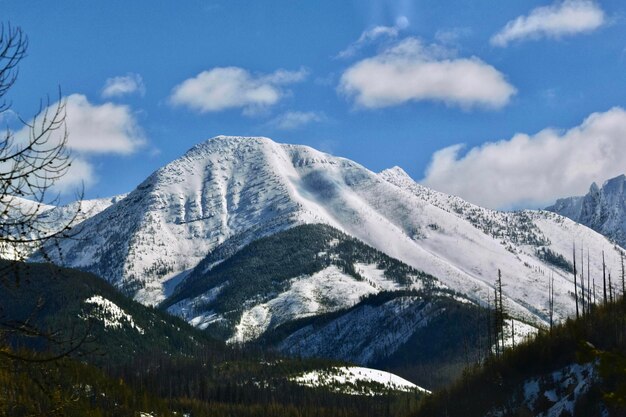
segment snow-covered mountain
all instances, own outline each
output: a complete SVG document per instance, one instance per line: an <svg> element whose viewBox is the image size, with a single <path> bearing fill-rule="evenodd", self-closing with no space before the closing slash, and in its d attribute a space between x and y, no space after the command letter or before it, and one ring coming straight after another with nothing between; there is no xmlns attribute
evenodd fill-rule
<svg viewBox="0 0 626 417"><path fill-rule="evenodd" d="M62 242L63 263L68 266L82 268L102 276L144 304L154 305L166 299L178 283L209 255L213 256L214 265L207 265L207 270L228 258L250 242L302 224L320 223L329 225L414 268L438 278L440 283L483 303L491 296L498 268L502 270L507 307L518 317L536 323L546 322L548 275L554 270L556 315L563 317L573 312L573 278L568 271L554 267L569 258L574 241L591 249L591 274L597 276L601 273L600 250L606 250L608 265L617 268L619 256L612 244L599 234L560 215L546 211L500 212L485 209L420 186L398 168L377 174L352 161L326 154L305 146L278 144L269 139L219 136L195 146L184 155L154 173L125 198L82 223L80 239ZM329 273L322 278L332 283L336 276ZM311 275L312 282L321 278Z"/></svg>
<svg viewBox="0 0 626 417"><path fill-rule="evenodd" d="M99 213L111 205L116 203L123 199L127 194L112 197L86 200L57 206L38 202L20 197L10 197L0 205L0 212L5 213L6 219L27 219L32 228L31 230L22 227L9 221L0 221L2 228L2 233L6 235L18 234L20 239L26 241L22 244L0 244L0 259L23 259L27 257L34 251L38 249L39 241L27 242L28 238L39 238L53 234L62 230L69 226L73 227L85 220Z"/></svg>
<svg viewBox="0 0 626 417"><path fill-rule="evenodd" d="M592 184L589 191L585 196L581 196L558 199L556 203L546 209L555 212L587 226L616 242L622 247L626 247L626 175L620 175L605 182L600 189L596 183Z"/></svg>

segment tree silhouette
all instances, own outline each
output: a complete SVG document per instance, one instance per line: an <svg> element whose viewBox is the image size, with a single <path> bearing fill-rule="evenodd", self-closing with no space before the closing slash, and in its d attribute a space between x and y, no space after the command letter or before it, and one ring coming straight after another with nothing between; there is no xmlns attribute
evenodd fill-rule
<svg viewBox="0 0 626 417"><path fill-rule="evenodd" d="M0 28L0 120L7 120L15 117L17 128L7 126L0 138L0 259L0 290L18 296L18 290L28 283L28 265L24 262L33 250L39 249L44 259L49 259L43 247L59 248L54 244L58 239L72 235L72 227L80 210L80 206L63 222L42 214L58 201L58 197L50 196L53 185L66 174L71 164L67 140L65 105L60 93L54 105L49 97L40 102L39 109L32 117L25 119L12 110L12 102L6 98L17 79L19 64L26 55L28 39L20 27L2 24ZM60 336L59 332L49 331L36 324L35 316L46 300L42 299L32 312L16 318L13 312L5 311L0 304L0 355L11 359L35 362L45 360L51 360L75 350L77 343L84 339L85 335L67 338ZM46 356L38 355L21 355L13 348L16 339L40 339L40 344L61 347Z"/></svg>

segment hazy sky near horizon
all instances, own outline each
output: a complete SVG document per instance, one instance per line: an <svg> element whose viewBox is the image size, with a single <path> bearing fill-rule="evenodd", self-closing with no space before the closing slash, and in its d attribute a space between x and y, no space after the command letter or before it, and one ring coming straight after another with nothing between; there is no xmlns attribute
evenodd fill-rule
<svg viewBox="0 0 626 417"><path fill-rule="evenodd" d="M18 82L9 94L15 111L27 120L47 93L54 97L59 85L67 102L69 141L75 160L72 172L58 190L69 194L83 181L87 199L129 192L156 169L183 154L190 146L217 135L267 136L278 142L308 145L353 160L376 172L398 164L416 180L441 191L457 194L473 202L495 208L542 207L559 197L585 193L592 181L601 182L626 170L626 4L620 0L511 1L469 0L307 1L303 0L113 1L104 2L0 0L1 20L22 28L29 38L28 56L21 62ZM12 115L4 114L4 122L13 124Z"/></svg>

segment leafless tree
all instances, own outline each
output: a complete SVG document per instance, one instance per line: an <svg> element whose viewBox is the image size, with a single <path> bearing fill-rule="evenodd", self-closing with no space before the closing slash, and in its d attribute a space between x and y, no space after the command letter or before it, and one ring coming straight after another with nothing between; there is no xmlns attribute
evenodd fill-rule
<svg viewBox="0 0 626 417"><path fill-rule="evenodd" d="M71 234L73 225L80 211L80 203L75 213L59 224L57 220L41 214L59 199L50 193L56 182L66 174L71 164L67 140L65 105L60 92L57 100L46 99L40 102L39 109L32 117L22 118L13 111L11 101L6 98L17 80L19 64L26 55L28 40L21 28L3 23L0 27L0 120L5 122L6 127L0 137L0 259L0 290L9 295L18 294L25 276L24 271L28 266L24 262L33 250L48 247L59 247L54 242ZM70 340L60 337L58 332L48 331L37 327L34 318L38 308L27 317L13 317L0 304L0 356L29 361L51 360L76 348L76 342L84 339L85 335L72 336ZM19 355L10 348L9 339L16 336L39 338L52 345L62 344L66 347L46 356L28 357ZM44 250L43 259L48 258ZM11 126L8 120L13 119Z"/></svg>

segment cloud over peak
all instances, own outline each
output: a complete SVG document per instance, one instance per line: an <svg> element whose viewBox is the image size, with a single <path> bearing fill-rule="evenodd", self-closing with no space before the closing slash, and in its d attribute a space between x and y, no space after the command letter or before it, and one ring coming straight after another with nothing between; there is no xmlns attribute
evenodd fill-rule
<svg viewBox="0 0 626 417"><path fill-rule="evenodd" d="M367 108L380 108L398 105L413 101L431 100L467 108L475 107L500 108L507 104L517 90L507 82L503 74L490 65L475 57L465 58L451 57L445 49L437 46L425 47L417 38L407 38L373 57L362 60L349 67L342 75L338 91L353 99L357 106Z"/></svg>
<svg viewBox="0 0 626 417"><path fill-rule="evenodd" d="M546 129L534 135L516 134L511 139L488 143L471 149L461 157L462 145L450 146L435 153L422 181L426 185L441 191L460 196L474 203L493 208L513 208L521 206L545 206L558 198L583 194L592 182L602 183L606 179L626 172L624 159L626 146L626 109L615 107L605 112L591 114L581 124L566 131Z"/></svg>
<svg viewBox="0 0 626 417"><path fill-rule="evenodd" d="M513 41L529 39L536 39L544 37L555 38L593 31L603 25L605 21L605 15L603 11L593 0L566 0L553 5L535 8L527 16L520 16L508 22L503 29L491 38L491 44L497 46L504 47Z"/></svg>
<svg viewBox="0 0 626 417"><path fill-rule="evenodd" d="M170 102L176 106L183 106L202 113L217 112L229 109L240 108L247 114L269 107L277 103L286 94L282 87L286 85L303 81L308 75L308 71L303 68L297 71L278 70L270 74L263 75L253 74L243 68L235 67L218 67L200 73L195 77L187 79L174 88L170 97Z"/></svg>

